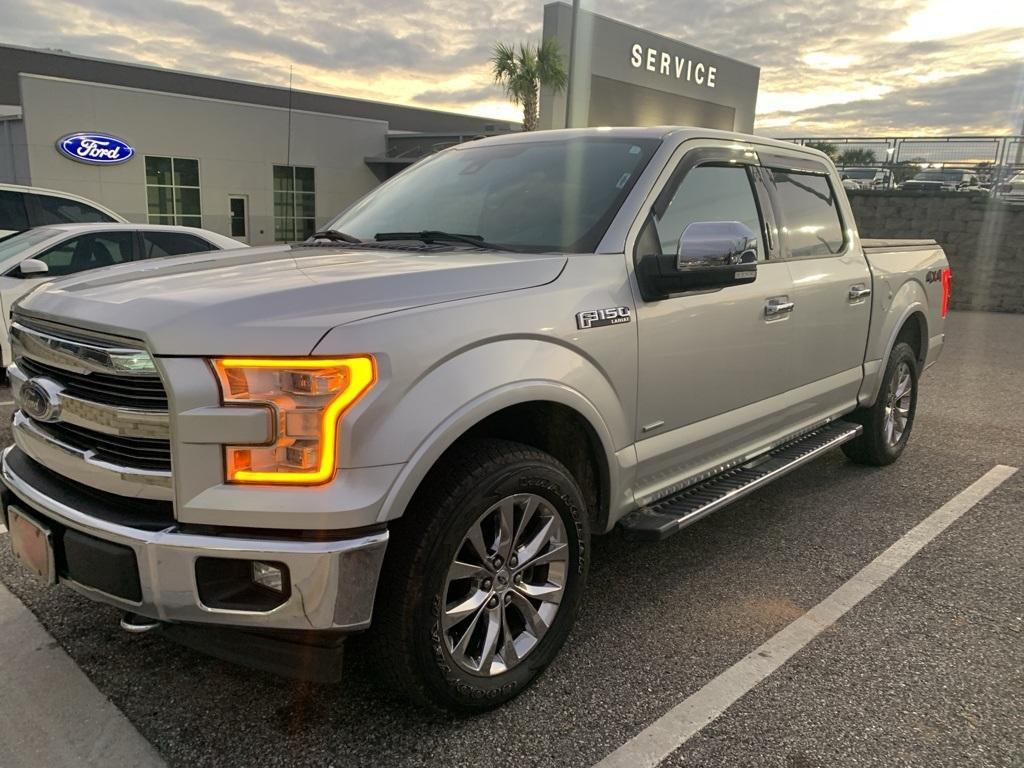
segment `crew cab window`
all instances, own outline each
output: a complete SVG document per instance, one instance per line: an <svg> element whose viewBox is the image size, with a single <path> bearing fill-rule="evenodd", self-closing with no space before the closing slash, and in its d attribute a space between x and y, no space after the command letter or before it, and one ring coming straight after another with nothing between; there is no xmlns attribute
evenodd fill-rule
<svg viewBox="0 0 1024 768"><path fill-rule="evenodd" d="M129 261L132 257L132 245L133 233L129 231L83 235L66 241L35 257L47 264L49 272L35 277L57 277ZM14 273L15 277L21 273Z"/></svg>
<svg viewBox="0 0 1024 768"><path fill-rule="evenodd" d="M216 246L197 236L185 233L169 232L143 231L143 249L142 258L146 259L216 250Z"/></svg>
<svg viewBox="0 0 1024 768"><path fill-rule="evenodd" d="M113 218L93 207L81 202L61 197L46 195L33 195L35 206L33 217L33 226L39 226L68 223L114 222Z"/></svg>
<svg viewBox="0 0 1024 768"><path fill-rule="evenodd" d="M28 220L23 193L10 191L0 191L0 230L8 230L21 231L29 228Z"/></svg>
<svg viewBox="0 0 1024 768"><path fill-rule="evenodd" d="M774 183L782 234L790 257L819 257L837 254L842 250L845 240L836 200L827 176L774 169L770 172Z"/></svg>
<svg viewBox="0 0 1024 768"><path fill-rule="evenodd" d="M682 234L688 225L695 222L737 221L745 225L758 236L757 252L759 261L765 258L761 240L762 226L748 169L742 166L697 166L688 172L681 182L661 217L655 217L655 225L663 254L675 254Z"/></svg>

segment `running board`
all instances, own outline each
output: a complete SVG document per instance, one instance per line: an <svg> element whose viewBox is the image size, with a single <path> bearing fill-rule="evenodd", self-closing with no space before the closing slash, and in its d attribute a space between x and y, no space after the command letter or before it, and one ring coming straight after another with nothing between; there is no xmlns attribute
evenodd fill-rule
<svg viewBox="0 0 1024 768"><path fill-rule="evenodd" d="M863 429L861 425L843 421L837 421L812 431L740 465L624 516L619 523L627 540L660 541L690 524L759 488L859 435Z"/></svg>

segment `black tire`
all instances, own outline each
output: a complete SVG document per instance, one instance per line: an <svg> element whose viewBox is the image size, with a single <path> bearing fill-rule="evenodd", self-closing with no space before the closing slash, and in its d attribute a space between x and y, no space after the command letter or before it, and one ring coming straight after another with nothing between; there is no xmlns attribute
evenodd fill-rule
<svg viewBox="0 0 1024 768"><path fill-rule="evenodd" d="M453 449L432 472L403 517L394 523L375 604L374 619L364 643L372 673L392 691L419 704L465 713L489 710L523 692L555 657L568 636L578 611L589 563L589 527L583 495L570 472L550 455L528 446L503 440L485 439L468 442ZM458 554L465 561L464 538L492 506L513 494L541 496L547 518L553 520L555 512L561 521L569 555L564 570L562 598L545 633L517 665L491 676L474 675L459 666L452 655L441 617L449 592L449 567Z"/></svg>
<svg viewBox="0 0 1024 768"><path fill-rule="evenodd" d="M915 418L918 393L918 361L912 347L905 342L897 342L890 355L876 402L870 407L858 410L846 418L863 425L864 429L859 437L843 445L842 449L848 458L856 463L874 466L885 466L897 460L904 450L909 439ZM898 384L896 372L904 364L909 374L911 386L909 397L909 412L899 440L891 441L887 433L887 414L894 405L895 388Z"/></svg>

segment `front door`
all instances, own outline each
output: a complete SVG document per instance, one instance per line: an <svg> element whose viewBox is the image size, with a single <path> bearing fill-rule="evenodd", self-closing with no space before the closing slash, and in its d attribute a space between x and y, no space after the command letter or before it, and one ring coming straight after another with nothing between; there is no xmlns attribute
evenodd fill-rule
<svg viewBox="0 0 1024 768"><path fill-rule="evenodd" d="M786 262L770 260L766 245L767 230L761 214L752 169L742 164L716 164L713 152L710 161L690 168L667 194L672 196L659 217L657 204L652 219L657 246L649 236L647 248L661 248L662 254L674 253L680 236L688 224L701 221L738 221L759 234L756 281L704 292L689 292L651 303L637 298L639 350L637 442L638 466L636 497L643 505L760 444L778 429L778 407L767 413L764 408L793 386L793 339L791 314L765 308L786 306L794 288Z"/></svg>
<svg viewBox="0 0 1024 768"><path fill-rule="evenodd" d="M230 236L240 241L248 244L250 242L249 235L248 195L229 195L230 229Z"/></svg>

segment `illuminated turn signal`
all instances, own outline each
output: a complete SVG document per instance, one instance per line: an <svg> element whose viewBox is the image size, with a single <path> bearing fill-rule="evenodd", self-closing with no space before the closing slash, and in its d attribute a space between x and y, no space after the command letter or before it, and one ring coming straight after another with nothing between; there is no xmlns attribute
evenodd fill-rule
<svg viewBox="0 0 1024 768"><path fill-rule="evenodd" d="M343 413L372 387L376 379L374 360L368 356L332 359L304 358L231 358L214 360L213 364L220 384L224 405L268 407L273 415L273 438L269 444L256 446L229 446L225 448L226 480L233 483L314 485L329 481L336 472L339 425Z"/></svg>

